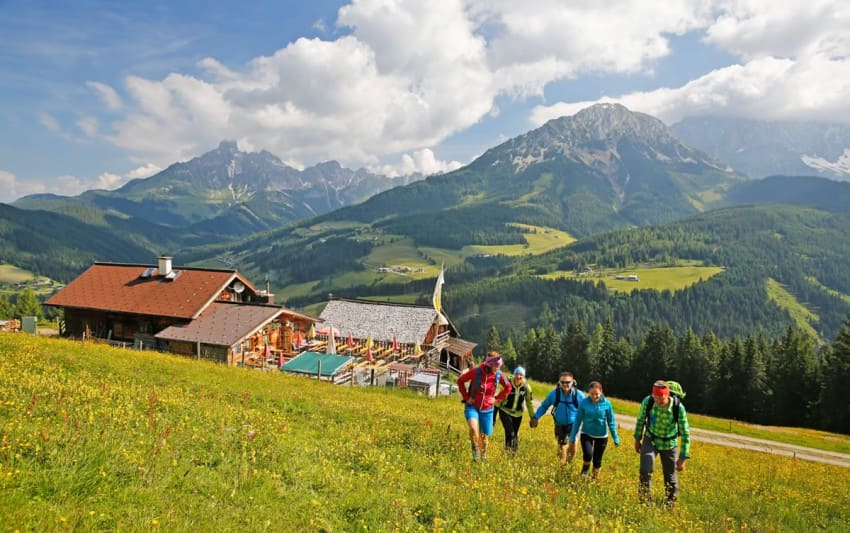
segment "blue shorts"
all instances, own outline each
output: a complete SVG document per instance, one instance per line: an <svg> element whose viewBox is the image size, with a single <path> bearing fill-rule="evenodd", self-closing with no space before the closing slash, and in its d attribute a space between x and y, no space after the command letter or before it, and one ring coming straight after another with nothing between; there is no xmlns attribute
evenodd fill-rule
<svg viewBox="0 0 850 533"><path fill-rule="evenodd" d="M470 405L466 405L465 408L464 413L466 420L474 419L478 421L479 433L489 436L493 433L494 407L486 410L480 410L474 406Z"/></svg>

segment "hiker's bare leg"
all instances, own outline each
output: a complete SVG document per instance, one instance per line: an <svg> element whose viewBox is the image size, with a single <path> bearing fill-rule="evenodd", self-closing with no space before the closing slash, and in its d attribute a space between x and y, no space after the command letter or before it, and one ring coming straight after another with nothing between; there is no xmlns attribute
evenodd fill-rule
<svg viewBox="0 0 850 533"><path fill-rule="evenodd" d="M478 420L474 419L468 419L469 436L471 443L473 447L479 447L479 443L480 439L479 432Z"/></svg>

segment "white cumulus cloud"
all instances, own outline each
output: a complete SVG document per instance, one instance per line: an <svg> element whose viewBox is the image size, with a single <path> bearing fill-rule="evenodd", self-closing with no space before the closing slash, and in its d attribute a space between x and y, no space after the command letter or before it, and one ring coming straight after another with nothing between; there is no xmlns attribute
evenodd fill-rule
<svg viewBox="0 0 850 533"><path fill-rule="evenodd" d="M189 158L225 139L239 139L241 145L267 150L297 166L335 158L347 165L394 170L442 168L431 150L451 136L500 113L499 97L542 100L529 115L533 124L573 112L596 101L553 101L546 98L547 85L588 75L652 76L661 61L673 52L671 38L687 34L699 36L706 45L728 53L740 62L705 74L679 86L604 97L673 122L685 116L712 113L764 118L821 118L850 122L850 108L841 104L850 98L850 9L833 0L813 0L804 4L791 0L672 0L660 3L643 0L613 0L609 2L538 0L532 5L511 0L472 1L358 0L340 8L327 35L340 35L329 39L301 38L243 64L229 64L210 56L198 61L199 73L173 72L158 80L131 73L115 88L99 82L87 82L109 113L100 123L78 122L79 127L135 154L138 159L161 164ZM399 164L389 165L386 157L407 153ZM41 121L48 129L59 124L42 114Z"/></svg>
<svg viewBox="0 0 850 533"><path fill-rule="evenodd" d="M333 40L300 38L269 55L258 57L243 65L226 65L212 56L199 61L202 77L175 72L160 80L131 75L124 80L123 116L111 123L109 141L159 162L185 159L225 138L244 140L246 144L271 151L286 161L314 162L333 158L351 166L382 164L386 154L424 153L452 135L498 113L495 100L502 94L521 98L541 94L548 82L590 72L630 73L652 69L655 61L671 52L667 37L708 24L710 10L706 3L676 0L659 7L646 1L622 0L608 4L543 0L532 9L523 3L501 0L486 3L445 0L441 2L362 0L341 7L335 25L344 34ZM105 99L109 94L105 87L89 83ZM414 160L402 162L406 168L426 164Z"/></svg>
<svg viewBox="0 0 850 533"><path fill-rule="evenodd" d="M408 154L403 154L400 163L396 165L383 165L369 168L373 172L392 177L404 176L419 173L426 175L450 172L463 166L462 162L454 161L442 161L437 159L433 151L429 149L424 149Z"/></svg>
<svg viewBox="0 0 850 533"><path fill-rule="evenodd" d="M123 105L122 99L112 87L106 84L99 82L89 81L85 84L95 91L109 110L114 111L120 109Z"/></svg>

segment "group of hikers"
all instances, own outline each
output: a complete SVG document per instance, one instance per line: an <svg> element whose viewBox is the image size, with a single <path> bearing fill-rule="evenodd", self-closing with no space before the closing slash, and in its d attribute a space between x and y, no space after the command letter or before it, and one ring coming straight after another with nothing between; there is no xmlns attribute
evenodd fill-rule
<svg viewBox="0 0 850 533"><path fill-rule="evenodd" d="M571 463L576 453L576 441L580 440L583 460L581 478L598 478L609 437L617 447L620 443L613 405L604 397L601 382L590 381L586 393L578 389L572 373L565 371L560 374L558 384L535 409L532 388L526 380L525 370L521 365L515 368L511 377L506 377L501 370L504 361L498 352L490 352L479 366L461 375L457 382L469 431L473 461L485 461L496 413L504 428L506 450L514 455L518 450L518 434L525 410L530 415L530 428L536 428L541 417L551 410L560 465ZM634 430L634 449L640 456L639 495L643 502L651 504L651 482L656 456L660 456L665 486L665 505L671 509L676 503L678 488L677 472L684 470L690 447L690 431L686 410L681 401L685 394L678 382L659 380L653 383L651 392L641 403Z"/></svg>

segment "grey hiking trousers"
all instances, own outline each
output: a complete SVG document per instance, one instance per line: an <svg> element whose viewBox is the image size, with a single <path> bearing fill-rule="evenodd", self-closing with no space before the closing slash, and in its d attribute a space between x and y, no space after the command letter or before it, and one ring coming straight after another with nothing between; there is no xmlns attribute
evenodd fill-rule
<svg viewBox="0 0 850 533"><path fill-rule="evenodd" d="M640 486L641 496L647 500L651 500L651 477L654 470L654 464L656 455L660 456L663 473L666 499L668 503L672 503L676 501L678 489L678 481L676 469L676 462L678 458L678 445L668 450L657 450L650 436L645 435L641 445L640 460Z"/></svg>

